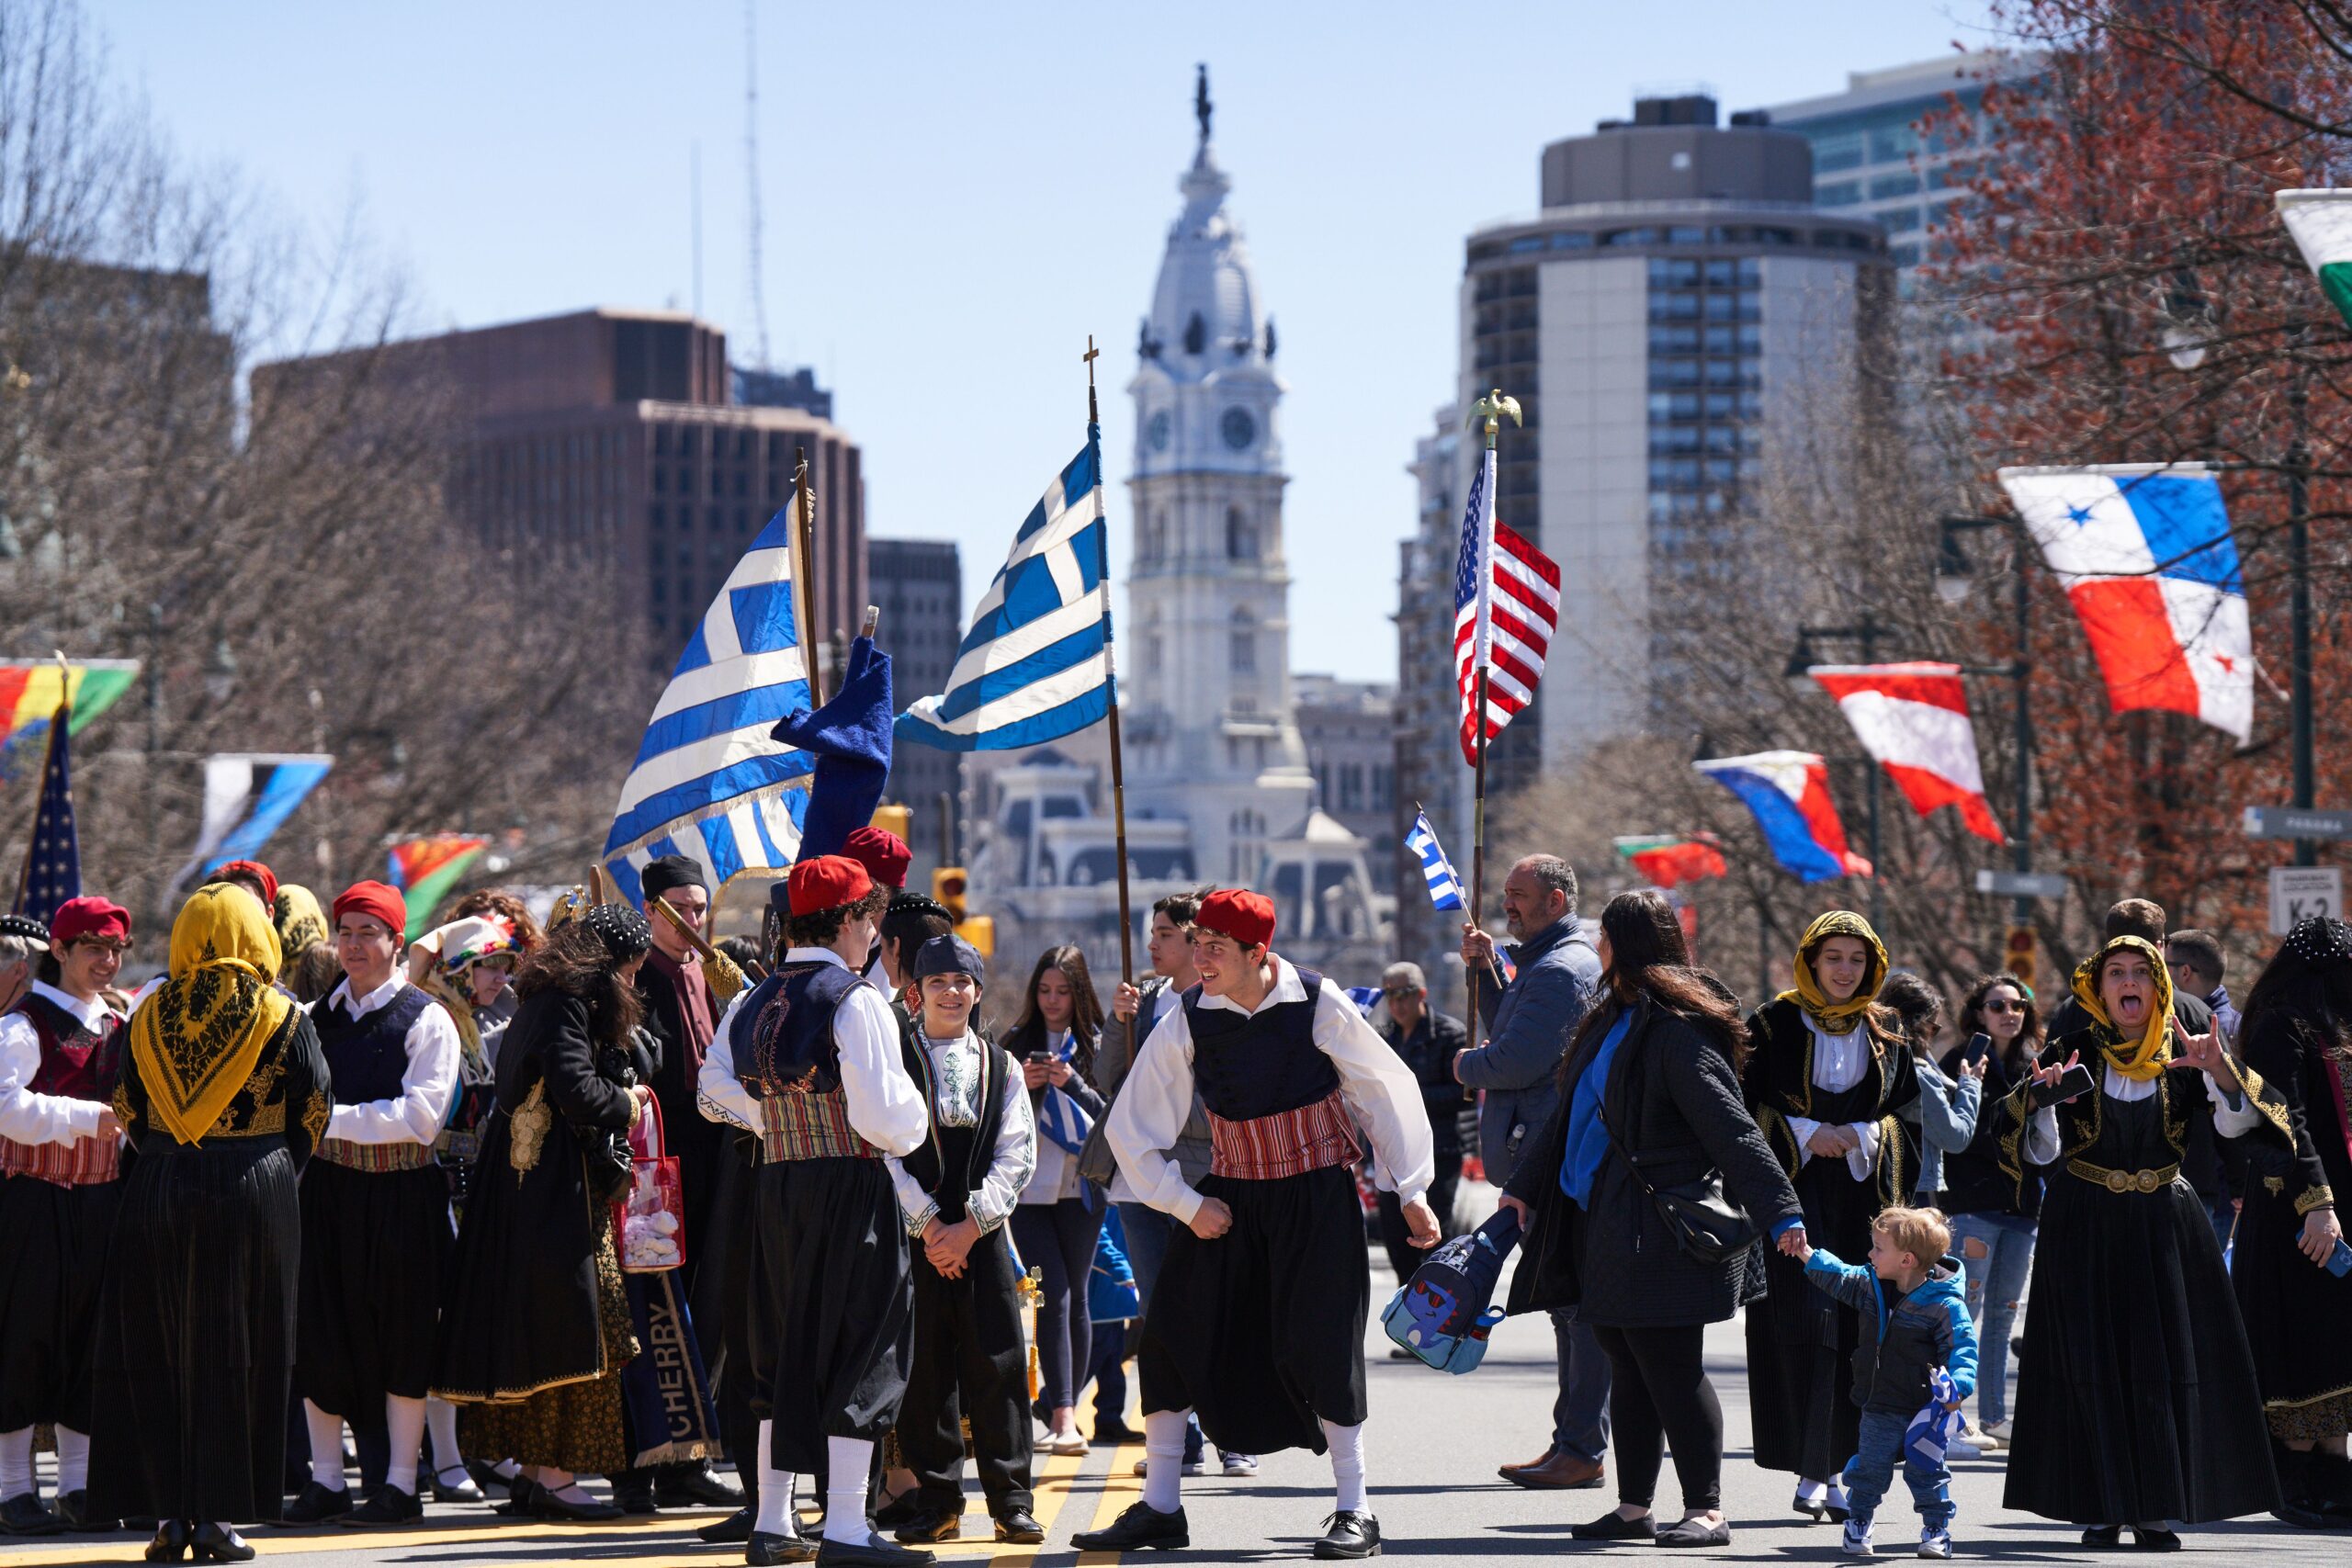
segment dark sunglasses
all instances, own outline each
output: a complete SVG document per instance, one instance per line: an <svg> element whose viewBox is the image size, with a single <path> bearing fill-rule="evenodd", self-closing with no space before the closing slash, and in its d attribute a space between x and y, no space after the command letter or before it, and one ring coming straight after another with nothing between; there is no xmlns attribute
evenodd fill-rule
<svg viewBox="0 0 2352 1568"><path fill-rule="evenodd" d="M2000 998L1988 998L1983 1002L1981 1010L1987 1013L2004 1015L2022 1010L2021 1006Z"/></svg>

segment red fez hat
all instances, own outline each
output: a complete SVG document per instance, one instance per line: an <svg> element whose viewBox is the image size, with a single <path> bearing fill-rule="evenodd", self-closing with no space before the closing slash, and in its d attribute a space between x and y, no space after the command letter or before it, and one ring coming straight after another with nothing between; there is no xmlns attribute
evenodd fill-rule
<svg viewBox="0 0 2352 1568"><path fill-rule="evenodd" d="M1247 889L1224 889L1213 893L1204 899L1194 921L1195 929L1211 931L1248 946L1269 945L1275 928L1275 907L1270 898Z"/></svg>
<svg viewBox="0 0 2352 1568"><path fill-rule="evenodd" d="M905 840L888 829L866 826L849 832L841 853L865 866L875 881L895 889L903 889L912 852Z"/></svg>
<svg viewBox="0 0 2352 1568"><path fill-rule="evenodd" d="M130 936L130 916L125 908L101 897L85 896L73 898L60 905L50 920L50 935L53 942L68 944L84 937L109 938L127 942Z"/></svg>
<svg viewBox="0 0 2352 1568"><path fill-rule="evenodd" d="M848 905L868 896L874 884L865 866L845 855L820 855L794 865L786 881L790 913L795 917L803 917Z"/></svg>
<svg viewBox="0 0 2352 1568"><path fill-rule="evenodd" d="M397 937L404 933L408 918L404 897L400 891L383 883L370 880L356 883L335 898L332 907L331 918L337 926L345 913L361 914L379 920Z"/></svg>
<svg viewBox="0 0 2352 1568"><path fill-rule="evenodd" d="M223 863L211 873L206 881L216 883L237 877L248 878L260 884L262 902L267 907L274 907L278 889L278 882L273 872L264 863L251 860L234 860Z"/></svg>

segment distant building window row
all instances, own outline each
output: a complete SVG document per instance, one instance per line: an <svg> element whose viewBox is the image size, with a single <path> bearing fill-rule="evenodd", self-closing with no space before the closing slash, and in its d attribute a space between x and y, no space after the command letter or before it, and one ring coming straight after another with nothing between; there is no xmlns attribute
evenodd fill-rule
<svg viewBox="0 0 2352 1568"><path fill-rule="evenodd" d="M685 505L677 506L673 512L663 504L657 503L649 506L647 519L649 532L657 536L666 533L673 518L679 534L692 533L695 526L695 508ZM704 522L706 530L714 533L727 532L731 517L732 532L739 536L748 536L752 531L752 513L746 507L735 507L731 513L721 507L705 508Z"/></svg>
<svg viewBox="0 0 2352 1568"><path fill-rule="evenodd" d="M1711 420L1754 419L1761 417L1761 392L1751 390L1740 392L1722 391L1654 391L1648 395L1648 412L1651 423L1707 419Z"/></svg>
<svg viewBox="0 0 2352 1568"><path fill-rule="evenodd" d="M1755 321L1760 320L1760 296L1753 290L1738 293L1652 292L1649 298L1649 317L1652 321L1694 321L1703 319L1712 321Z"/></svg>
<svg viewBox="0 0 2352 1568"><path fill-rule="evenodd" d="M1652 257L1647 264L1647 277L1650 288L1695 288L1703 284L1710 288L1758 288L1761 281L1761 259L1754 256L1706 258L1684 257Z"/></svg>
<svg viewBox="0 0 2352 1568"><path fill-rule="evenodd" d="M1700 453L1736 454L1743 450L1754 451L1760 444L1760 431L1753 426L1733 424L1702 425L1664 425L1652 428L1648 434L1648 451L1654 457Z"/></svg>
<svg viewBox="0 0 2352 1568"><path fill-rule="evenodd" d="M1866 231L1842 229L1802 230L1776 225L1637 227L1607 231L1566 230L1520 235L1507 241L1488 241L1471 245L1467 257L1471 264L1545 251L1576 252L1604 248L1630 248L1666 245L1728 245L1771 248L1806 246L1836 250L1876 251L1883 247L1879 238ZM1482 290L1474 297L1482 300L1512 291L1506 289L1490 296Z"/></svg>
<svg viewBox="0 0 2352 1568"><path fill-rule="evenodd" d="M1649 353L1654 356L1705 353L1710 355L1757 354L1761 352L1760 324L1744 325L1653 325L1648 332Z"/></svg>
<svg viewBox="0 0 2352 1568"><path fill-rule="evenodd" d="M1650 365L1650 386L1653 390L1702 387L1736 390L1760 389L1760 374L1752 362L1731 360L1658 360Z"/></svg>

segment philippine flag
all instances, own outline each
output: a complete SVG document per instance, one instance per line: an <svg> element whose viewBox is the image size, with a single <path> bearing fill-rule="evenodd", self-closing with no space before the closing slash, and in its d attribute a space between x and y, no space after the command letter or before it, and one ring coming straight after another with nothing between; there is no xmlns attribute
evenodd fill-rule
<svg viewBox="0 0 2352 1568"><path fill-rule="evenodd" d="M2114 710L2154 709L2186 712L2247 742L2252 728L2255 671L2247 600L2218 476L2199 464L2004 468L2000 479L2071 600L2099 662Z"/></svg>
<svg viewBox="0 0 2352 1568"><path fill-rule="evenodd" d="M1923 817L1944 806L1957 806L1969 830L1997 844L2006 840L1985 798L1977 747L1959 665L1935 662L1906 662L1870 666L1817 666L1809 672L1836 699L1866 751L1884 767L1916 811Z"/></svg>
<svg viewBox="0 0 2352 1568"><path fill-rule="evenodd" d="M1792 750L1776 750L1742 757L1698 761L1694 767L1727 788L1751 809L1774 857L1783 869L1807 882L1873 874L1871 862L1851 851L1829 790L1826 764L1820 755Z"/></svg>

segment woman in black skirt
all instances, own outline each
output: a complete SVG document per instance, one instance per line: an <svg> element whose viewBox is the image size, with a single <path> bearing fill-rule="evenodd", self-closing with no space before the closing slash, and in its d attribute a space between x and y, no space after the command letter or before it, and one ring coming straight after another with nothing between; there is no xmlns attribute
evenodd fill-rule
<svg viewBox="0 0 2352 1568"><path fill-rule="evenodd" d="M317 1037L302 1010L273 987L281 958L277 936L257 901L242 888L218 884L202 888L183 906L172 931L168 977L130 1021L130 1049L114 1109L137 1153L129 1167L96 1325L91 1517L159 1518L148 1561L245 1561L255 1554L229 1526L280 1515L300 1229L298 1176L330 1117L330 1083Z"/></svg>
<svg viewBox="0 0 2352 1568"><path fill-rule="evenodd" d="M2311 919L2298 924L2256 983L2246 1004L2241 1038L2244 1060L2283 1100L2295 1136L2292 1151L2259 1150L2250 1167L2236 1229L2232 1276L2258 1376L2281 1484L2281 1517L2308 1528L2352 1526L2352 1461L2346 1461L2347 1430L2352 1430L2352 1274L2334 1274L2324 1265L2342 1239L2335 1192L2352 1192L2352 1126L2347 1126L2347 1087L2352 1087L2352 929L2338 919Z"/></svg>

